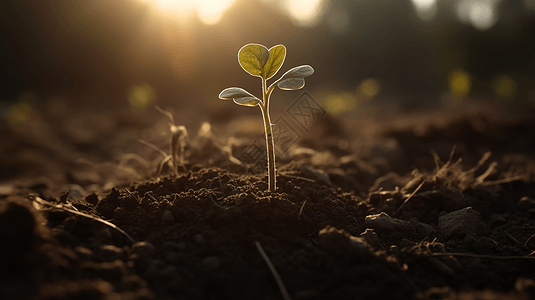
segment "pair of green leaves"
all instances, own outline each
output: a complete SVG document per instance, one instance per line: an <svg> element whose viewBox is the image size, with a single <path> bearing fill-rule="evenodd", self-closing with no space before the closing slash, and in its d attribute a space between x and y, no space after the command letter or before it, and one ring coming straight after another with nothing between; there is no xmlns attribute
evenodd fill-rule
<svg viewBox="0 0 535 300"><path fill-rule="evenodd" d="M286 54L286 49L284 45L278 45L274 46L268 50L265 46L258 44L249 44L242 47L238 53L238 60L242 68L248 73L253 76L259 77L265 80L272 78L279 70L284 62ZM305 84L304 78L313 74L315 69L308 65L303 65L291 69L285 73L282 77L277 80L264 92L269 91L269 94L273 89L274 84L283 90L297 90L302 88ZM220 93L219 98L225 100L232 100L237 104L247 106L255 106L264 102L242 88L232 87L224 90Z"/></svg>
<svg viewBox="0 0 535 300"><path fill-rule="evenodd" d="M278 45L274 46L268 50L265 46L257 44L248 44L241 48L238 53L238 60L241 66L245 71L253 76L260 77L267 80L274 76L283 64L286 54L286 48L282 45Z"/></svg>

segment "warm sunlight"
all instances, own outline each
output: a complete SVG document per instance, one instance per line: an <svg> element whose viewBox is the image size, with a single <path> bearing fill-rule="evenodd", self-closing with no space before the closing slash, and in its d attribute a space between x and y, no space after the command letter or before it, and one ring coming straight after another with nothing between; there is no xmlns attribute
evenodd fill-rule
<svg viewBox="0 0 535 300"><path fill-rule="evenodd" d="M208 25L212 25L218 23L222 17L223 13L233 4L234 0L205 0L203 1L199 1L197 6L197 10L200 20L204 23Z"/></svg>
<svg viewBox="0 0 535 300"><path fill-rule="evenodd" d="M416 10L418 17L423 20L429 20L433 18L436 14L437 12L437 5L436 0L412 0L412 2Z"/></svg>
<svg viewBox="0 0 535 300"><path fill-rule="evenodd" d="M463 0L458 2L457 3L457 15L460 21L467 23L471 23L474 27L480 30L486 30L490 28L497 22L498 18L498 6L502 0L488 0L484 1L474 0Z"/></svg>
<svg viewBox="0 0 535 300"><path fill-rule="evenodd" d="M204 24L211 25L218 23L222 17L223 13L229 8L231 7L235 0L199 0L195 1L181 0L139 0L146 3L152 4L163 12L174 14L181 16L186 16L193 12L197 13L199 18Z"/></svg>
<svg viewBox="0 0 535 300"><path fill-rule="evenodd" d="M317 24L323 15L325 9L325 4L323 0L285 0L286 8L288 12L296 24L302 26L313 26Z"/></svg>

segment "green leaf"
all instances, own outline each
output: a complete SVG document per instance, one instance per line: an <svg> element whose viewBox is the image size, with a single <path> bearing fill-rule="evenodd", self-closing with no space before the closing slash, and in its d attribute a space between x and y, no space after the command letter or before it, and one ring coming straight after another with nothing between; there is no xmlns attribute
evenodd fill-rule
<svg viewBox="0 0 535 300"><path fill-rule="evenodd" d="M304 78L313 74L315 70L311 66L307 65L303 65L301 66L295 67L286 72L284 75L272 84L277 84L278 87L283 90L297 90L302 88L305 84Z"/></svg>
<svg viewBox="0 0 535 300"><path fill-rule="evenodd" d="M253 76L259 77L263 77L264 67L269 57L269 50L265 46L258 44L247 44L240 49L238 53L238 60L241 67L248 73Z"/></svg>
<svg viewBox="0 0 535 300"><path fill-rule="evenodd" d="M280 89L285 90L297 90L302 88L305 84L305 80L302 78L291 78L280 82L277 84Z"/></svg>
<svg viewBox="0 0 535 300"><path fill-rule="evenodd" d="M219 94L219 98L223 100L233 100L236 104L253 107L263 102L260 99L243 89L235 87L231 87L224 90Z"/></svg>
<svg viewBox="0 0 535 300"><path fill-rule="evenodd" d="M269 49L269 56L264 68L263 78L269 79L275 75L281 67L285 59L286 53L286 49L284 45L276 45Z"/></svg>

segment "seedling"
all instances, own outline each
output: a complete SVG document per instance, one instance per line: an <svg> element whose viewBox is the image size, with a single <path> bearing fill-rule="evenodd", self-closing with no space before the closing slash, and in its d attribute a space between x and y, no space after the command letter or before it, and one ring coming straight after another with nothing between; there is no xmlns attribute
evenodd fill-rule
<svg viewBox="0 0 535 300"><path fill-rule="evenodd" d="M170 121L169 124L172 135L170 151L171 153L170 157L173 170L174 175L178 177L178 170L179 166L183 166L184 162L186 139L188 135L185 126L176 126L174 120L173 115L169 112L164 110L157 106L155 107L158 111L168 117ZM164 155L164 161L162 161L162 164L166 162L169 158L169 157Z"/></svg>
<svg viewBox="0 0 535 300"><path fill-rule="evenodd" d="M241 88L235 87L228 88L224 90L219 94L219 98L223 100L232 100L237 104L250 107L259 106L262 112L266 139L268 180L268 190L274 192L276 188L275 151L272 126L269 112L270 96L276 86L283 90L297 90L302 88L305 84L304 78L313 74L314 70L311 66L307 65L298 66L291 69L284 74L277 80L268 87L266 82L275 75L281 67L285 59L286 53L286 49L284 45L276 45L269 49L263 45L257 44L247 44L240 49L238 53L238 61L241 67L248 73L253 76L261 78L262 82L262 99L259 98Z"/></svg>

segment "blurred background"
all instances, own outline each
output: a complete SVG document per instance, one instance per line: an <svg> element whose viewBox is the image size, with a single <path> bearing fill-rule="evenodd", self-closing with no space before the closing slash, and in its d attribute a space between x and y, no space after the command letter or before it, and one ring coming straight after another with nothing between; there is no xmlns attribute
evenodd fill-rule
<svg viewBox="0 0 535 300"><path fill-rule="evenodd" d="M0 3L0 115L11 123L23 122L36 106L51 105L59 109L67 102L83 102L98 106L129 106L133 111L142 112L156 104L208 112L233 106L216 98L222 89L232 86L242 87L256 94L260 94L260 81L244 72L237 63L237 51L246 43L260 43L269 47L283 43L287 48L286 60L278 76L292 67L303 64L311 64L317 72L307 79L305 89L333 115L344 115L369 104L396 110L457 105L462 102L476 99L509 105L535 103L535 0L200 0L196 1L164 0L99 0L59 1L6 0ZM277 92L272 97L294 100L300 92Z"/></svg>

